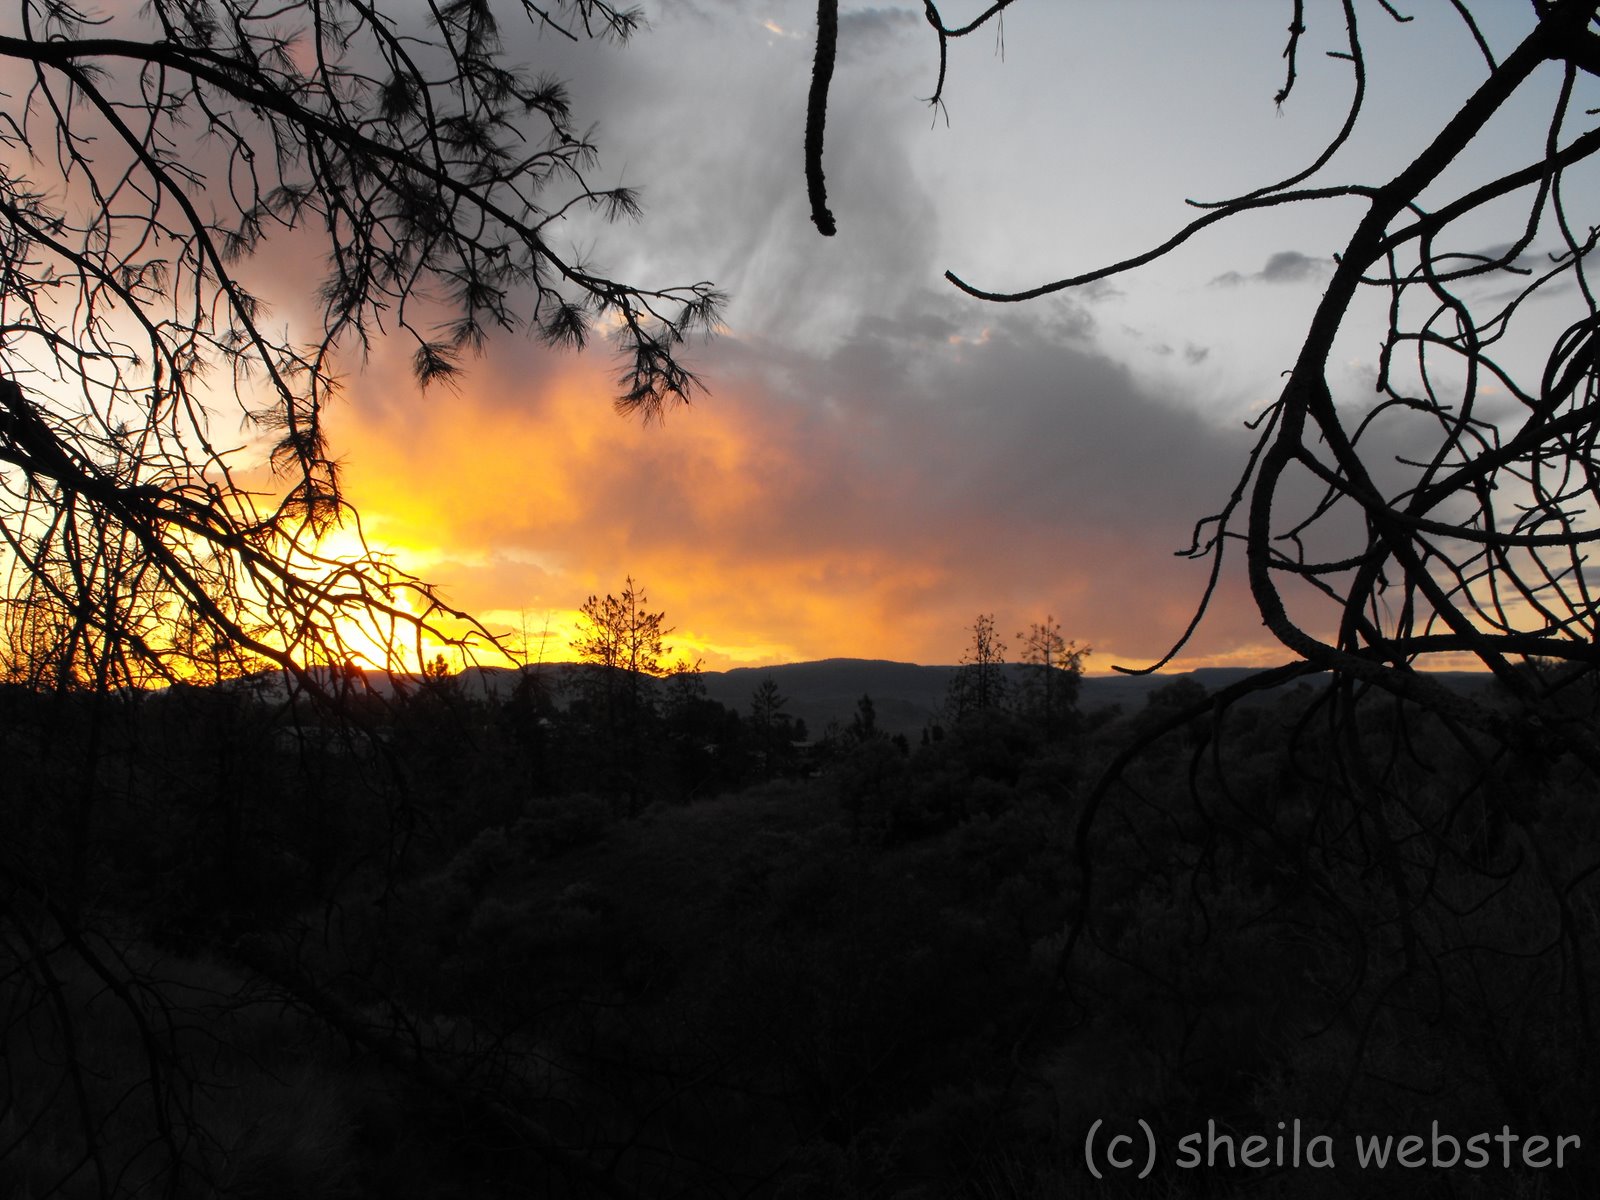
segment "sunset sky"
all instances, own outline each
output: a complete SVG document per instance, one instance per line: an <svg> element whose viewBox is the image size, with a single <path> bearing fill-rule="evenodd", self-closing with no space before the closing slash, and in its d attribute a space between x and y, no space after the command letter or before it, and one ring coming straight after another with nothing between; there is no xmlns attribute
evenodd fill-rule
<svg viewBox="0 0 1600 1200"><path fill-rule="evenodd" d="M611 274L650 286L712 280L732 296L725 333L688 356L709 391L652 428L611 414L615 366L602 346L575 357L514 336L496 341L455 391L417 392L398 346L351 374L331 431L370 538L496 629L525 629L549 659L568 659L572 613L590 592L617 591L630 573L676 629L672 644L710 668L846 656L953 663L975 615L992 611L1005 634L1053 613L1067 636L1094 647L1091 669L1150 661L1182 631L1204 582L1204 566L1173 556L1233 486L1251 441L1243 423L1270 401L1359 208L1349 201L1264 214L1216 227L1164 261L1086 292L1008 307L972 301L943 282L946 268L985 288L1024 288L1136 252L1167 237L1194 214L1182 201L1233 195L1303 168L1341 121L1351 82L1338 6L1309 3L1296 92L1277 112L1289 4L1070 3L1024 0L996 26L952 46L946 117L927 108L938 58L919 2L844 5L825 160L839 236L823 240L809 222L801 152L815 4L745 0L653 0L649 28L625 46L578 46L524 32L507 39L526 62L569 79L577 113L598 120L599 183L640 186L645 220L619 228L574 224L570 238ZM1318 180L1380 182L1402 168L1482 77L1483 63L1445 0L1416 0L1407 26L1364 4L1371 75L1365 129ZM1239 580L1230 577L1181 665L1280 662ZM1358 311L1342 341L1331 382L1354 404L1369 396L1380 324ZM1521 108L1484 135L1490 158L1542 128L1538 113ZM1500 4L1485 34L1502 51L1519 38L1520 5ZM948 4L951 22L981 6Z"/></svg>

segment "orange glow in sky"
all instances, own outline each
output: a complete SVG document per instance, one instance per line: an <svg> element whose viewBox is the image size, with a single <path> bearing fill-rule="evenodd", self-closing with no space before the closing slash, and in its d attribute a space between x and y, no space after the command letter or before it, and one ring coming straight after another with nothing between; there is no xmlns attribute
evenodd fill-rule
<svg viewBox="0 0 1600 1200"><path fill-rule="evenodd" d="M669 659L700 660L708 670L843 656L954 663L977 613L994 612L1001 631L1014 632L1052 613L1069 637L1096 647L1089 668L1106 670L1119 654L1159 654L1186 619L1191 594L1147 586L1148 603L1132 604L1114 592L1117 566L1100 553L1109 536L1062 520L1040 531L1011 528L1009 515L978 504L922 513L924 480L890 453L898 433L876 412L802 410L734 372L710 379L713 394L649 427L610 412L611 375L604 357L540 355L533 373L490 357L454 392L435 390L419 403L385 402L416 385L381 365L349 381L349 398L334 415L333 435L345 452L345 482L372 545L394 553L399 566L436 584L447 601L479 618L521 660L569 661L584 598L618 590L630 574L647 589L650 608L667 614ZM1185 663L1273 660L1278 656L1248 643ZM1153 556L1145 565L1170 571L1170 555Z"/></svg>
<svg viewBox="0 0 1600 1200"><path fill-rule="evenodd" d="M822 240L811 226L797 149L812 62L806 5L796 0L709 24L688 7L664 5L649 34L615 62L543 42L528 54L570 80L580 106L602 123L605 170L644 189L645 221L633 227L565 221L550 236L605 256L615 277L652 286L708 278L731 294L727 333L686 355L711 392L652 428L612 415L616 368L602 345L578 355L547 351L527 337L497 335L458 385L419 392L401 348L375 343L369 360L351 364L328 430L369 539L528 659L569 660L583 600L638 580L672 632L671 653L714 669L841 656L955 663L981 613L1008 637L1049 616L1092 653L1090 671L1155 662L1184 630L1204 589L1209 563L1174 556L1235 486L1254 438L1243 425L1271 405L1351 225L1349 208L1312 206L1225 222L1144 270L1024 305L987 306L956 294L940 276L947 266L985 287L1028 287L1156 246L1193 218L1186 197L1231 195L1290 174L1338 128L1352 86L1347 62L1309 57L1291 105L1271 103L1282 82L1282 26L1247 7L1024 6L1009 53L952 59L952 120L931 130L923 104L935 62L915 3L858 12L857 70L840 72L829 133L829 176L839 235ZM1460 27L1445 41L1410 26L1371 48L1375 110L1389 115L1343 151L1357 177L1383 178L1476 88L1477 53ZM1233 544L1200 634L1170 666L1271 665L1291 656L1264 631ZM1344 403L1367 404L1384 310L1348 318L1329 381ZM293 299L314 293L313 259L261 261L283 283L285 319L316 320ZM1520 39L1507 6L1487 31L1497 45ZM1314 489L1281 497L1281 518L1316 502ZM1362 535L1322 524L1332 543Z"/></svg>

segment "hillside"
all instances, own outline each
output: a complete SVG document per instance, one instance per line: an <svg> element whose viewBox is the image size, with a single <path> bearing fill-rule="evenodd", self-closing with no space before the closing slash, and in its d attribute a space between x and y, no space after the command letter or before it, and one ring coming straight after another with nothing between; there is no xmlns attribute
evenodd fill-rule
<svg viewBox="0 0 1600 1200"><path fill-rule="evenodd" d="M917 737L923 728L940 720L951 676L960 668L949 665L924 665L872 659L832 658L818 661L702 672L707 697L741 713L748 711L752 693L770 676L786 700L785 713L804 721L812 737L820 736L832 722L847 726L863 694L872 698L879 727L890 733ZM1230 667L1136 676L1119 674L1085 676L1081 685L1080 708L1088 713L1119 705L1127 713L1142 708L1151 693L1180 679L1191 679L1212 692L1243 679L1260 668ZM473 667L459 675L469 694L507 696L515 682L515 668ZM1453 688L1469 692L1487 684L1488 676L1469 672L1440 672L1432 677ZM533 668L549 677L558 695L578 668L576 664L560 663ZM377 692L388 695L394 688L387 675L370 671L367 683ZM1015 680L1026 668L1012 663L1006 668Z"/></svg>

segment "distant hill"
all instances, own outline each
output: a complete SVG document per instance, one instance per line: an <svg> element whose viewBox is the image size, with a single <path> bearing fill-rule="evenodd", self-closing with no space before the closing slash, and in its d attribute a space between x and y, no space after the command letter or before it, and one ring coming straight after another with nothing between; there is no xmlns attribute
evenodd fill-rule
<svg viewBox="0 0 1600 1200"><path fill-rule="evenodd" d="M928 666L880 660L830 659L820 661L704 673L708 696L732 708L747 712L752 692L769 676L788 700L784 711L805 721L813 738L821 735L831 720L847 725L863 693L871 696L880 728L912 737L940 717L951 677L959 668L952 666ZM1080 708L1089 712L1119 704L1126 713L1142 709L1151 693L1179 679L1192 679L1212 692L1252 675L1262 668L1228 667L1138 676L1117 674L1084 677L1080 694ZM1432 677L1450 687L1468 692L1488 684L1487 675L1467 672L1439 672ZM1017 679L1026 668L1012 663L1007 670ZM1254 701L1263 702L1271 693L1265 693Z"/></svg>
<svg viewBox="0 0 1600 1200"><path fill-rule="evenodd" d="M748 712L752 693L770 676L787 701L783 712L804 721L812 738L821 736L831 722L848 725L863 694L871 696L879 728L915 738L924 727L940 719L954 666L928 666L884 660L837 658L809 662L702 672L708 697L741 713ZM1088 712L1118 705L1128 713L1140 710L1153 692L1179 679L1192 679L1213 692L1257 672L1260 668L1232 667L1147 675L1102 675L1083 678L1079 707ZM471 667L457 677L468 695L509 695L517 677L515 668ZM1488 675L1468 672L1434 672L1432 678L1459 691L1470 692L1489 685ZM538 667L559 691L580 668L574 663L556 663ZM367 672L368 685L379 694L393 694L397 681L381 672ZM1008 663L1007 673L1018 679L1026 668ZM1249 700L1263 703L1272 693L1264 693ZM406 687L406 677L398 677L399 687Z"/></svg>
<svg viewBox="0 0 1600 1200"><path fill-rule="evenodd" d="M743 668L704 673L708 696L741 712L748 710L751 696L764 679L771 677L788 701L783 712L804 720L813 739L823 734L830 722L848 725L862 695L871 695L879 727L890 733L916 734L931 720L942 706L953 667L926 666L888 661L841 658L769 667Z"/></svg>
<svg viewBox="0 0 1600 1200"><path fill-rule="evenodd" d="M813 738L821 734L831 720L848 725L862 694L871 695L879 726L890 733L919 734L924 727L940 719L951 677L960 669L955 666L925 666L881 660L829 659L821 661L703 673L709 697L740 711L748 710L750 697L763 679L771 677L788 701L784 711L805 721ZM1149 694L1179 678L1193 678L1211 691L1254 673L1252 668L1212 668L1184 674L1091 676L1083 679L1079 707L1087 711L1118 704L1129 712L1143 707ZM1007 672L1015 681L1026 669L1019 664L1008 664Z"/></svg>

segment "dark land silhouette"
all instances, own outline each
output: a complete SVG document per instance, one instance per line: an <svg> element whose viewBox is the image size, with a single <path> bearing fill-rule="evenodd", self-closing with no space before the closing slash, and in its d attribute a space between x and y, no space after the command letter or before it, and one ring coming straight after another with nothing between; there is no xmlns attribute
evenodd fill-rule
<svg viewBox="0 0 1600 1200"><path fill-rule="evenodd" d="M410 676L375 694L359 679L336 711L286 694L278 676L122 695L0 690L9 795L0 842L8 873L0 957L8 1089L0 1179L4 1195L572 1196L1249 1196L1280 1185L1295 1195L1357 1196L1579 1194L1600 1180L1587 1139L1600 1114L1588 1085L1583 948L1597 935L1592 908L1548 890L1596 841L1587 778L1556 758L1479 763L1457 753L1438 718L1373 698L1356 708L1369 731L1404 729L1406 788L1371 809L1339 760L1326 681L1301 680L1213 716L1205 680L1229 687L1233 674L1082 682L1071 720L1049 736L1024 697L903 732L890 726L962 669L835 660L768 669L641 680L637 710L608 709L582 668ZM1432 1123L1463 1145L1480 1132L1582 1137L1562 1165L1362 1167L1357 1137L1428 1135ZM1096 1183L1084 1145L1090 1129L1127 1130L1144 1118L1161 1148L1148 1182ZM1318 1138L1332 1165L1283 1165L1245 1137L1276 1138L1280 1120ZM1568 687L1551 719L1595 718L1592 688ZM1477 703L1511 706L1510 691L1473 677Z"/></svg>

